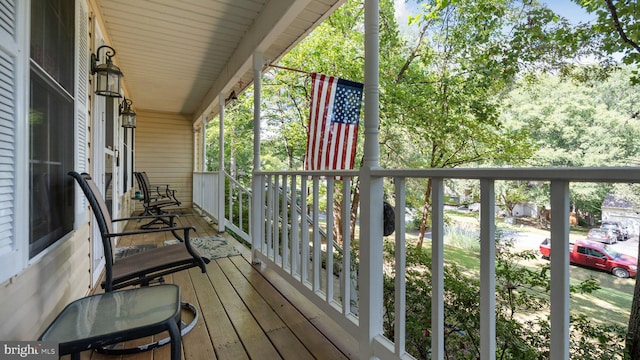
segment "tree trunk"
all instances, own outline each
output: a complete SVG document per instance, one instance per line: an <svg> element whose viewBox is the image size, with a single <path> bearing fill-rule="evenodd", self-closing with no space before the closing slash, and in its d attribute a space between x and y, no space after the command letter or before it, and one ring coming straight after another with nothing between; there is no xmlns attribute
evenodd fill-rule
<svg viewBox="0 0 640 360"><path fill-rule="evenodd" d="M338 246L342 247L343 226L342 211L342 207L343 205L341 188L345 185L342 182L342 186L336 186L333 201L333 229L334 241Z"/></svg>
<svg viewBox="0 0 640 360"><path fill-rule="evenodd" d="M625 350L628 355L630 360L640 360L640 283L638 280L638 276L636 273L636 279L633 298L629 320L628 328L626 337ZM640 257L640 246L638 252L638 257Z"/></svg>
<svg viewBox="0 0 640 360"><path fill-rule="evenodd" d="M432 189L432 180L428 178L427 188L425 192L424 202L422 216L419 233L418 246L417 244L418 249L421 249L423 245L424 237L426 231L429 212L430 207L431 203L430 204Z"/></svg>
<svg viewBox="0 0 640 360"><path fill-rule="evenodd" d="M360 184L358 179L353 190L353 199L351 205L351 212L350 225L352 230L350 238L352 244L355 239L355 229L358 211L360 194L359 195Z"/></svg>

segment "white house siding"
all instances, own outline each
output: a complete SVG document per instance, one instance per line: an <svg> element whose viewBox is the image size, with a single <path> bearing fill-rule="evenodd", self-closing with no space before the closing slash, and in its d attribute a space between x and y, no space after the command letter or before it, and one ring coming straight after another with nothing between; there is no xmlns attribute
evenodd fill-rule
<svg viewBox="0 0 640 360"><path fill-rule="evenodd" d="M170 184L172 189L176 189L176 196L182 203L181 207L192 207L192 182L194 147L193 143L194 137L192 122L190 116L168 113L137 110L137 122L135 146L135 171L146 171L152 184ZM139 202L135 208L140 211L143 207Z"/></svg>
<svg viewBox="0 0 640 360"><path fill-rule="evenodd" d="M2 322L0 329L0 339L7 340L18 340L23 341L36 339L46 327L67 304L73 300L87 295L89 291L90 277L89 270L90 266L89 259L89 227L88 223L73 232L68 240L60 241L21 273L0 286L0 318Z"/></svg>
<svg viewBox="0 0 640 360"><path fill-rule="evenodd" d="M629 209L608 207L602 206L602 220L616 221L620 222L622 226L626 226L630 237L637 237L640 232L640 215L633 209Z"/></svg>
<svg viewBox="0 0 640 360"><path fill-rule="evenodd" d="M4 272L0 281L0 340L35 340L64 307L74 300L87 295L90 291L91 277L90 255L91 249L88 205L86 201L79 201L82 195L76 196L75 229L32 259L27 260L24 252L28 247L28 190L28 182L18 180L14 189L9 195L13 200L14 230L21 235L15 237L14 250L10 255L14 258L24 257L25 261L20 261L10 268L0 266ZM3 79L13 79L12 86L4 87L0 95L0 102L6 106L14 106L17 132L4 132L17 144L28 144L28 96L29 82L28 59L21 59L20 55L29 53L22 49L28 49L29 2L21 0L1 1L0 7L4 15L15 14L15 27L11 28L9 19L3 17L3 30L12 29L11 33L0 33L0 53L15 61L14 67L3 67L12 70L7 74L2 73ZM87 76L80 76L76 85L76 137L77 149L75 169L81 171L87 168L89 157L86 138L89 133L85 98L88 94L86 87ZM78 24L76 28L81 36L76 37L78 62L76 71L84 73L88 72L88 54L87 44L88 6L82 0L78 0L76 12ZM28 147L19 145L13 157L16 161L16 168L3 167L2 178L26 179L28 175ZM4 231L0 237L6 237L8 232ZM0 257L3 265L9 263ZM81 35L79 29L85 29ZM3 214L11 213L4 210ZM13 173L13 177L6 176Z"/></svg>
<svg viewBox="0 0 640 360"><path fill-rule="evenodd" d="M531 204L525 203L519 203L514 207L513 212L513 216L520 217L524 216L531 217L537 216L537 209L532 206Z"/></svg>
<svg viewBox="0 0 640 360"><path fill-rule="evenodd" d="M602 212L602 220L616 221L620 222L622 226L626 226L630 237L637 237L640 233L640 215L637 210L638 206L630 201L616 196L612 194L608 194L603 201L601 210Z"/></svg>

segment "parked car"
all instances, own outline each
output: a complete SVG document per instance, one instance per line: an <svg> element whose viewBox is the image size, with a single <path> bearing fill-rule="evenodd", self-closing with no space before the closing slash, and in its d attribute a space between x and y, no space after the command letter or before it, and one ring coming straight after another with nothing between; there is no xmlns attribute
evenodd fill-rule
<svg viewBox="0 0 640 360"><path fill-rule="evenodd" d="M578 240L575 244L569 243L569 251L570 263L611 273L617 277L624 278L636 276L638 259L629 255L619 253L609 246L601 243L584 240ZM540 245L540 251L543 258L549 259L551 255L551 242L548 237Z"/></svg>
<svg viewBox="0 0 640 360"><path fill-rule="evenodd" d="M626 240L630 237L629 236L627 228L622 226L620 222L614 221L610 221L606 220L608 221L602 221L600 228L603 229L609 229L613 231L616 233L618 241L622 241Z"/></svg>
<svg viewBox="0 0 640 360"><path fill-rule="evenodd" d="M612 230L608 229L593 228L589 230L587 236L587 240L596 241L608 244L612 244L617 242L618 237Z"/></svg>

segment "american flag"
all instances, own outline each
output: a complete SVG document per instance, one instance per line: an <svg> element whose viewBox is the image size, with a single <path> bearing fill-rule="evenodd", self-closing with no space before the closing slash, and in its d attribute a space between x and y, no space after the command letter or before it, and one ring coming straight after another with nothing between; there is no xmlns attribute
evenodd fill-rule
<svg viewBox="0 0 640 360"><path fill-rule="evenodd" d="M312 73L312 86L307 148L305 160L305 170L330 170L353 169L355 157L360 110L363 90L363 84L316 73Z"/></svg>

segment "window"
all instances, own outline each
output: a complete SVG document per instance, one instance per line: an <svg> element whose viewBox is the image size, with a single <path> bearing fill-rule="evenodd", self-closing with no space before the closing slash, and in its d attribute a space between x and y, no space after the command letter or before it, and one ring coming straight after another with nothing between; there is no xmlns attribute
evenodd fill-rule
<svg viewBox="0 0 640 360"><path fill-rule="evenodd" d="M33 257L73 229L74 219L74 185L67 173L73 169L75 156L74 131L74 72L75 6L73 0L33 0L31 4L31 57L29 115L30 155L30 221L29 258Z"/></svg>

